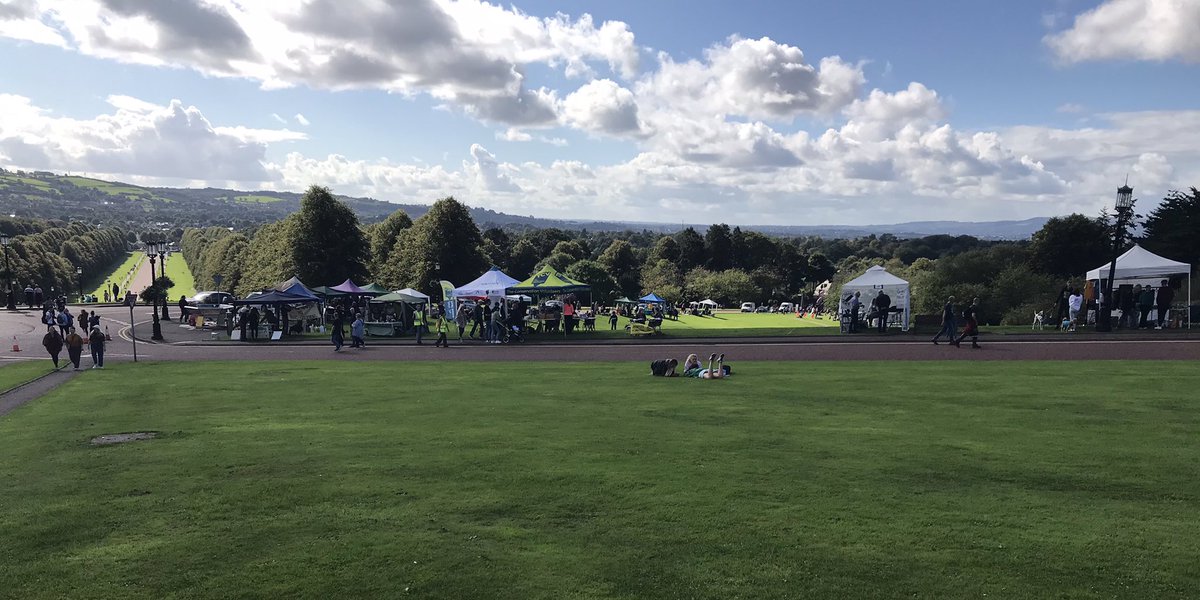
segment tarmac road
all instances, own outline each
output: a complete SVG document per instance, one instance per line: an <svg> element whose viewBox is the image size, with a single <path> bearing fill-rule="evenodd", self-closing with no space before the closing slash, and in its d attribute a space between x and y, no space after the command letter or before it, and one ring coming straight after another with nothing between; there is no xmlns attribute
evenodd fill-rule
<svg viewBox="0 0 1200 600"><path fill-rule="evenodd" d="M337 354L329 344L170 343L160 344L137 342L138 360L389 360L612 361L647 361L670 357L683 358L688 354L724 353L731 362L742 360L1126 360L1200 360L1200 339L1174 335L1145 339L1090 339L1063 334L1049 339L981 338L982 349L957 348L944 344L938 346L909 337L796 339L769 338L758 341L736 340L643 340L627 344L601 343L557 343L551 344L487 345L476 342L453 344L447 349L432 347L432 337L423 345L369 345L364 349L345 348ZM0 311L0 360L46 358L39 341L44 333L35 311ZM119 333L128 326L130 311L124 307L99 307L103 330L106 324L113 338L106 351L106 362L132 361L133 345ZM150 307L139 306L134 309L139 338L149 337ZM180 337L177 326L169 323L162 328L168 340ZM12 352L9 348L15 335L22 352Z"/></svg>

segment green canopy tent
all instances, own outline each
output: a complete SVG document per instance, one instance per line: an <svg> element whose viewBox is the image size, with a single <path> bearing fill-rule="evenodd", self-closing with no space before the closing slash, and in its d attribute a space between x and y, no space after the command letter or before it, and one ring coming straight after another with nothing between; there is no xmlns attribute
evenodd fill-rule
<svg viewBox="0 0 1200 600"><path fill-rule="evenodd" d="M547 295L558 295L576 292L590 291L590 285L577 281L559 272L550 266L546 266L528 279L512 286L507 289L507 293L512 294Z"/></svg>
<svg viewBox="0 0 1200 600"><path fill-rule="evenodd" d="M328 298L344 296L347 295L343 292L339 291L327 286L317 286L310 289L312 292L324 298Z"/></svg>
<svg viewBox="0 0 1200 600"><path fill-rule="evenodd" d="M362 292L367 295L374 296L384 296L392 291L376 283L372 283L361 287Z"/></svg>

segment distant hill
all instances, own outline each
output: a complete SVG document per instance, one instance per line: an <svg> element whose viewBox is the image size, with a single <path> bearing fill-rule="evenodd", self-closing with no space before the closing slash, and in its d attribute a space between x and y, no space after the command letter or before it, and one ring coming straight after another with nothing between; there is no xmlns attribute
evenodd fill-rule
<svg viewBox="0 0 1200 600"><path fill-rule="evenodd" d="M250 227L281 219L299 209L301 194L291 192L145 187L90 178L42 172L7 171L0 168L0 214L14 214L18 217L83 221L137 227L158 224L178 227L207 226ZM828 226L797 226L749 225L741 228L781 236L816 236L828 238L852 238L875 234L892 234L898 237L918 237L937 234L968 235L984 239L1026 239L1049 219L1043 217L1017 221L978 222L935 221L903 223L894 225ZM482 208L472 208L472 216L478 224L524 228L588 229L597 231L646 230L669 233L690 225L703 232L709 223L687 225L663 223L559 220L505 214ZM428 205L391 203L368 198L340 196L366 223L379 221L398 209L403 209L415 220L426 213Z"/></svg>

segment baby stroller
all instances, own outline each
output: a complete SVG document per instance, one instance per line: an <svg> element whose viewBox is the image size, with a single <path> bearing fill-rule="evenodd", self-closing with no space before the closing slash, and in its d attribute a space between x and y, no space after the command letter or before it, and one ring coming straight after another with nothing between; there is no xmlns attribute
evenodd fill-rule
<svg viewBox="0 0 1200 600"><path fill-rule="evenodd" d="M524 343L525 340L520 326L516 325L509 325L506 330L504 339L501 341L504 343Z"/></svg>

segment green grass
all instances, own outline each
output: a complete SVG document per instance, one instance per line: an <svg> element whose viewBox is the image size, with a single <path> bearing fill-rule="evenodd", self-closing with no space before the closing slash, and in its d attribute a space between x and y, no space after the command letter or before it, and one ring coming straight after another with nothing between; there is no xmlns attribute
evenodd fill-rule
<svg viewBox="0 0 1200 600"><path fill-rule="evenodd" d="M281 201L281 199L269 196L257 195L240 195L235 197L234 196L234 201L240 203L273 203Z"/></svg>
<svg viewBox="0 0 1200 600"><path fill-rule="evenodd" d="M77 187L94 189L113 196L121 196L133 199L155 200L166 201L164 199L143 188L104 181L95 179L76 176L66 176L61 178Z"/></svg>
<svg viewBox="0 0 1200 600"><path fill-rule="evenodd" d="M44 357L44 360L26 360L6 361L0 364L0 392L8 390L18 385L28 382L49 372L53 369L53 364L39 343L38 347L22 349ZM59 358L64 362L68 362L65 349ZM44 327L42 333L45 334Z"/></svg>
<svg viewBox="0 0 1200 600"><path fill-rule="evenodd" d="M173 252L166 262L166 274L175 284L168 290L168 299L173 304L177 301L180 295L191 297L196 294L194 278L181 252Z"/></svg>
<svg viewBox="0 0 1200 600"><path fill-rule="evenodd" d="M123 261L112 269L103 279L98 281L95 279L90 280L96 285L88 293L96 296L102 300L106 289L111 292L112 283L117 283L122 291L126 290L128 281L126 277L127 273L137 265L140 259L144 260L144 254L137 252L129 253Z"/></svg>
<svg viewBox="0 0 1200 600"><path fill-rule="evenodd" d="M1200 588L1200 494L1196 363L1116 362L738 363L730 381L651 379L643 363L385 363L279 362L124 364L86 373L0 421L0 588L14 598L86 597L747 598L1187 598ZM93 435L142 430L161 431L161 439L99 449L86 444Z"/></svg>

